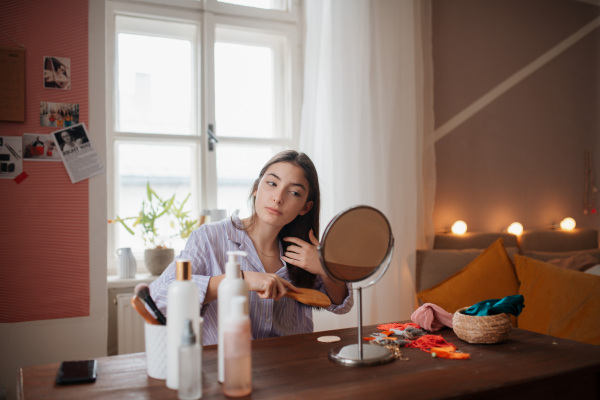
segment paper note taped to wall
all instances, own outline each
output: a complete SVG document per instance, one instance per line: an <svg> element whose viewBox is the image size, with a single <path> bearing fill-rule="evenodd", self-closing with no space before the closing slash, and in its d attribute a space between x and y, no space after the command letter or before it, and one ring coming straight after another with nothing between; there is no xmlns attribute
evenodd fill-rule
<svg viewBox="0 0 600 400"><path fill-rule="evenodd" d="M104 172L104 166L89 137L84 122L70 127L53 132L52 135L58 149L61 157L72 183L76 183Z"/></svg>
<svg viewBox="0 0 600 400"><path fill-rule="evenodd" d="M22 163L23 158L22 153L22 144L20 136L4 136L0 138L0 179L13 179L19 175L20 175L23 170Z"/></svg>

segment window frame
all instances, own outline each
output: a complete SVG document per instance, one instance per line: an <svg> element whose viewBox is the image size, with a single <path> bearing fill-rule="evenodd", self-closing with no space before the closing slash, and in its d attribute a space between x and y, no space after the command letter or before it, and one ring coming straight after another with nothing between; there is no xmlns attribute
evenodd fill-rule
<svg viewBox="0 0 600 400"><path fill-rule="evenodd" d="M288 10L268 10L223 3L213 0L106 0L106 94L107 116L106 123L107 151L107 205L108 219L114 218L118 205L118 164L118 143L126 142L149 141L153 142L170 141L194 143L195 149L195 168L192 179L192 197L196 199L192 205L192 212L196 214L199 210L217 208L217 168L216 151L209 151L207 129L209 125L215 126L214 47L217 26L228 26L276 33L285 37L287 42L284 58L286 65L281 67L286 105L281 112L284 133L281 137L271 138L220 136L216 126L215 133L220 145L235 144L250 146L276 146L284 148L298 148L299 135L302 81L301 77L303 53L301 8L301 0L283 0ZM196 87L196 131L189 135L181 135L127 132L116 132L115 119L117 115L117 71L116 14L189 23L197 25L196 40L199 48L195 49ZM109 224L107 235L108 275L116 275L116 224ZM143 260L137 255L138 274L147 273Z"/></svg>

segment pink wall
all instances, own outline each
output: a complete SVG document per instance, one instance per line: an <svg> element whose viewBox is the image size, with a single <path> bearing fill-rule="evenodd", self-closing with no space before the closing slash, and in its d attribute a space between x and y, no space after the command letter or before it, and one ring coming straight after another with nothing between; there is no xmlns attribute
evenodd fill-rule
<svg viewBox="0 0 600 400"><path fill-rule="evenodd" d="M0 196L3 216L0 226L0 280L2 287L0 294L0 322L14 322L85 316L89 315L89 238L88 180L72 184L61 162L23 161L23 169L29 176L19 184L12 180L0 179ZM76 0L57 0L50 3L39 0L21 0L17 1L3 1L0 5L0 30L26 47L26 122L0 122L0 136L20 136L26 133L51 133L58 128L40 127L40 102L78 103L80 107L80 122L88 123L88 2ZM44 89L42 84L43 56L51 56L71 58L71 90ZM11 47L16 44L1 34L0 46Z"/></svg>
<svg viewBox="0 0 600 400"><path fill-rule="evenodd" d="M600 189L600 120L597 113L600 108L600 29L596 28L551 61L521 81L438 140L436 144L437 181L434 216L435 231L447 229L456 219L465 219L471 231L499 231L514 221L520 221L526 229L547 227L567 216L575 218L579 226L600 229L600 215L583 215L584 175L584 152L592 151L597 185ZM436 129L508 78L600 15L600 8L584 2L561 0L488 0L457 0L449 1L433 0L433 50ZM595 206L600 209L600 197Z"/></svg>

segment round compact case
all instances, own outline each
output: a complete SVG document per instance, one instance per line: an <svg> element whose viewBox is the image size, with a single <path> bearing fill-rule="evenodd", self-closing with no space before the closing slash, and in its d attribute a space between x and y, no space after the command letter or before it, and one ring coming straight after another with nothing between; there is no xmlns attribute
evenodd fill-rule
<svg viewBox="0 0 600 400"><path fill-rule="evenodd" d="M453 316L453 330L459 338L469 343L487 344L498 343L506 340L512 327L510 315L505 313L495 315L481 316L466 315L464 312L468 307L464 307L456 311Z"/></svg>

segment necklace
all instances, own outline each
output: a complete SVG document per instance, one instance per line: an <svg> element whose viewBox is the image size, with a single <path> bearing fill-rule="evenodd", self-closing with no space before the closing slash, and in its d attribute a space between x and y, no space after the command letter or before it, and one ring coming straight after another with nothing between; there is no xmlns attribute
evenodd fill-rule
<svg viewBox="0 0 600 400"><path fill-rule="evenodd" d="M249 227L245 225L248 235L250 238L254 247L258 253L265 257L273 258L275 257L279 257L279 253L274 255L268 255L260 251L256 245L252 237L252 236L248 230Z"/></svg>
<svg viewBox="0 0 600 400"><path fill-rule="evenodd" d="M255 246L255 248L257 251L257 252L266 257L271 257L271 258L275 257L279 257L279 254L273 255L269 255L265 254L262 252Z"/></svg>

